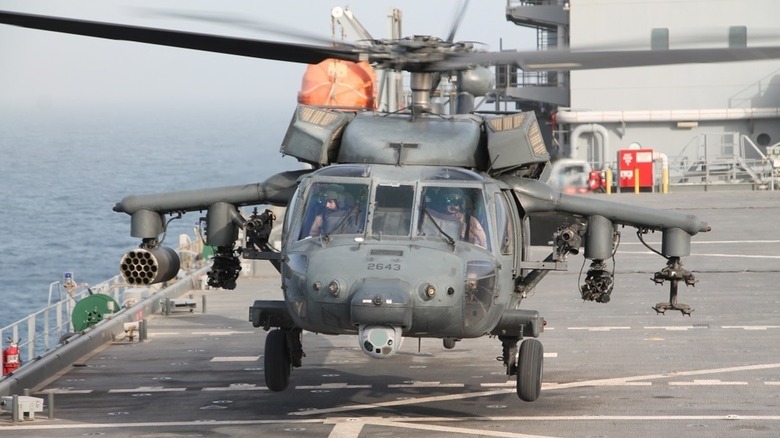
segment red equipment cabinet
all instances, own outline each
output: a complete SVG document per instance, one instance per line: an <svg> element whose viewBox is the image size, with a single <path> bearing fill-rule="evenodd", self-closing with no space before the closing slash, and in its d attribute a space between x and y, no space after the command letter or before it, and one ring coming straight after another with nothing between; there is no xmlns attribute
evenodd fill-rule
<svg viewBox="0 0 780 438"><path fill-rule="evenodd" d="M639 170L639 187L651 191L654 185L654 176L653 153L653 149L624 149L618 151L618 162L619 178L618 187L623 188L629 188L633 189L635 186L635 171Z"/></svg>

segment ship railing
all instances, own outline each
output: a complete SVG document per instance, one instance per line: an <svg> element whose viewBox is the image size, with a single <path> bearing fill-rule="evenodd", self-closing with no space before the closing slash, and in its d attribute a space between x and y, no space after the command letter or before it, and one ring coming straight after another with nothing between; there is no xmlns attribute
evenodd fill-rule
<svg viewBox="0 0 780 438"><path fill-rule="evenodd" d="M73 310L77 302L92 294L99 293L109 295L124 309L130 307L141 297L149 296L162 289L161 284L141 287L128 285L119 274L109 279L95 285L79 284L69 292L67 290L63 293L64 286L58 281L51 283L49 287L49 304L45 308L0 329L0 350L7 348L9 339L18 343L19 354L22 365L51 352L65 343L69 337L75 334L72 322ZM178 250L180 257L182 270L188 274L205 265L205 260L201 255L203 251L203 244L200 238L193 240L185 235L181 235ZM4 372L0 366L0 381Z"/></svg>
<svg viewBox="0 0 780 438"><path fill-rule="evenodd" d="M772 163L760 148L754 144L750 138L737 132L722 132L720 133L702 133L692 139L678 155L669 157L670 179L670 185L702 184L706 186L711 184L738 183L750 185L759 188L767 188L772 181Z"/></svg>

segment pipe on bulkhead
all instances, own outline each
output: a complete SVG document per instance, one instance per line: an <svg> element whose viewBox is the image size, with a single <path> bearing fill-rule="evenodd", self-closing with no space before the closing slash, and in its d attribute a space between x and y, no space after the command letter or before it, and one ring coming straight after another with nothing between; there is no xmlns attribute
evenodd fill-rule
<svg viewBox="0 0 780 438"><path fill-rule="evenodd" d="M608 130L604 126L597 124L591 123L589 124L579 125L572 131L570 144L577 150L572 150L570 156L587 161L591 161L596 162L597 160L588 159L586 151L585 156L581 156L579 153L578 139L585 133L591 133L600 135L602 140L602 147L600 161L602 163L612 160L605 159L610 155L609 136Z"/></svg>

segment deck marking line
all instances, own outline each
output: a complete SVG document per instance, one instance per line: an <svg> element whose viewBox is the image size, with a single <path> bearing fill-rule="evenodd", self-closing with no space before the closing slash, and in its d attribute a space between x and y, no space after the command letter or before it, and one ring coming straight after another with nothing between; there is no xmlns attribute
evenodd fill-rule
<svg viewBox="0 0 780 438"><path fill-rule="evenodd" d="M724 420L733 421L737 420L746 421L780 421L780 415L668 415L650 416L584 415L582 416L507 416L485 417L460 417L456 418L440 417L408 418L397 418L405 423L432 422L492 421L643 421L720 421ZM134 423L130 422L116 423L61 423L57 420L53 420L56 424L19 424L12 426L13 430L49 430L72 429L100 429L137 428L149 428L195 426L232 426L255 425L292 424L331 424L332 419L285 419L283 420L235 420L199 421L143 422ZM394 421L394 417L387 417L385 421ZM373 417L367 417L363 420Z"/></svg>
<svg viewBox="0 0 780 438"><path fill-rule="evenodd" d="M312 419L308 419L292 420L289 419L285 420L248 420L202 421L201 420L189 421L153 422L144 422L134 423L130 422L120 423L66 423L42 425L25 425L21 424L13 426L13 430L23 430L78 429L112 429L133 427L140 428L176 427L187 426L197 426L201 427L205 425L224 426L258 425L277 424L322 424L322 420Z"/></svg>
<svg viewBox="0 0 780 438"><path fill-rule="evenodd" d="M80 389L58 388L52 388L41 391L43 393L66 394L89 394L93 392L93 390L87 389Z"/></svg>
<svg viewBox="0 0 780 438"><path fill-rule="evenodd" d="M519 438L550 438L545 436L516 433L491 430L464 428L432 424L421 424L417 422L397 421L387 420L379 418L377 419L371 418L366 424L389 427L397 427L407 429L415 429L425 431L446 432L456 434L465 434L471 436L487 436L496 437Z"/></svg>
<svg viewBox="0 0 780 438"><path fill-rule="evenodd" d="M780 368L780 363L772 363L721 368L673 372L668 373L594 380L565 383L554 385L542 385L542 390L549 390L566 389L593 386L606 386L631 382L654 380L712 374L773 369ZM295 416L304 416L363 410L387 407L417 404L444 401L459 400L500 395L515 392L515 388L510 389L499 389L486 391L416 398L403 400L398 400L369 404L348 405L337 407L294 412L288 414Z"/></svg>
<svg viewBox="0 0 780 438"><path fill-rule="evenodd" d="M772 325L763 326L759 325L754 325L756 326L723 326L720 328L727 329L742 329L748 331L763 331L769 329L775 329L780 328L780 326Z"/></svg>
<svg viewBox="0 0 780 438"><path fill-rule="evenodd" d="M723 381L715 379L705 379L701 380L695 379L693 381L687 382L669 382L669 386L721 386L744 385L748 385L748 382L744 381Z"/></svg>
<svg viewBox="0 0 780 438"><path fill-rule="evenodd" d="M388 388L426 388L430 387L437 388L435 387L450 388L462 388L466 385L462 384L453 383L447 384L443 384L440 382L414 382L407 384L388 384Z"/></svg>
<svg viewBox="0 0 780 438"><path fill-rule="evenodd" d="M111 389L107 392L112 393L130 393L153 392L182 392L187 390L187 388L175 387L168 388L162 387L156 386L158 387L139 387L135 388L115 389Z"/></svg>
<svg viewBox="0 0 780 438"><path fill-rule="evenodd" d="M319 385L306 385L296 386L295 389L300 390L309 390L332 389L369 389L373 386L369 385L351 385L347 383L326 383Z"/></svg>
<svg viewBox="0 0 780 438"><path fill-rule="evenodd" d="M750 244L760 243L771 244L780 243L780 240L725 240L723 241L696 241L691 243L700 244L737 244L752 243ZM621 242L621 245L642 245L642 242ZM661 241L655 242L649 242L648 240L647 244L652 245L660 245L663 243Z"/></svg>
<svg viewBox="0 0 780 438"><path fill-rule="evenodd" d="M691 253L688 257L694 256L705 257L746 258L771 259L780 259L780 256L770 255L758 255L736 254L703 253ZM656 253L649 251L618 251L617 254L649 255L657 255Z"/></svg>
<svg viewBox="0 0 780 438"><path fill-rule="evenodd" d="M330 433L329 438L358 438L362 430L365 423L362 421L337 421L334 426ZM327 420L324 424L328 424Z"/></svg>
<svg viewBox="0 0 780 438"><path fill-rule="evenodd" d="M686 326L647 326L643 329L650 330L654 330L677 331L686 331L692 329L704 329L708 327Z"/></svg>
<svg viewBox="0 0 780 438"><path fill-rule="evenodd" d="M251 334L256 332L250 331L194 331L189 334L196 335L222 336L228 336L236 334Z"/></svg>
<svg viewBox="0 0 780 438"><path fill-rule="evenodd" d="M258 361L261 356L219 356L211 358L211 362L247 362Z"/></svg>
<svg viewBox="0 0 780 438"><path fill-rule="evenodd" d="M259 387L253 384L232 384L227 387L203 387L200 391L261 391L268 390L268 388L264 386Z"/></svg>
<svg viewBox="0 0 780 438"><path fill-rule="evenodd" d="M399 406L414 404L463 399L471 398L486 397L505 394L515 392L515 389L499 389L494 390L470 393L425 397L401 400L397 400L368 404L349 405L337 407L294 412L289 413L289 415L296 416L303 416L316 415L340 412L346 412L386 407Z"/></svg>
<svg viewBox="0 0 780 438"><path fill-rule="evenodd" d="M616 330L630 330L632 327L618 326L605 326L601 327L595 326L597 327L568 327L568 330L586 330L592 332L598 332Z"/></svg>

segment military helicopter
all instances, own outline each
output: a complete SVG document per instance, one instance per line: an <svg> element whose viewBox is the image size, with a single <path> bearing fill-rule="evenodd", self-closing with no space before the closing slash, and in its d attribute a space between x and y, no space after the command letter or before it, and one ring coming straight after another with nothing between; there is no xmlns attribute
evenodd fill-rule
<svg viewBox="0 0 780 438"><path fill-rule="evenodd" d="M439 338L450 349L458 339L492 336L500 341L500 359L508 376L515 376L518 398L532 402L540 396L544 350L538 338L544 330L544 318L537 312L520 306L549 271L566 269L566 257L581 250L591 263L579 292L584 300L607 303L615 282L605 263L615 255L621 226L635 227L639 236L655 230L662 233L661 255L667 262L653 277L655 283L669 283L669 301L655 305L656 312L677 311L689 316L694 309L677 301L679 283L695 284L694 275L682 267L682 257L689 255L691 237L711 228L696 216L625 205L596 198L564 194L544 183L551 161L533 112L494 114L474 111L472 90L485 88L478 68L498 64L513 64L525 70L564 70L780 58L780 47L603 52L477 52L471 43L454 42L454 31L445 39L428 36L373 41L371 45L313 45L249 39L1 11L0 23L44 30L306 64L332 59L354 62L365 61L381 68L410 73L411 103L393 114L363 109L298 105L280 150L312 168L282 172L255 184L125 197L113 209L131 216L131 236L141 239L140 246L124 255L119 268L129 284L146 285L171 280L180 269L177 252L159 244L169 216L206 210L206 243L216 248L208 276L210 286L234 289L241 268L239 257L269 260L281 274L282 300L255 301L249 309L249 321L267 331L264 368L266 384L273 391L282 391L289 386L292 369L303 366L302 332L356 336L361 350L371 358L386 359L399 351L403 337ZM552 250L545 260L531 260L529 215L564 214L573 219L552 234ZM455 115L436 114L429 99L440 78L456 75L461 98ZM276 216L269 210L244 216L238 208L256 205L286 206L281 249L277 251L268 241Z"/></svg>

